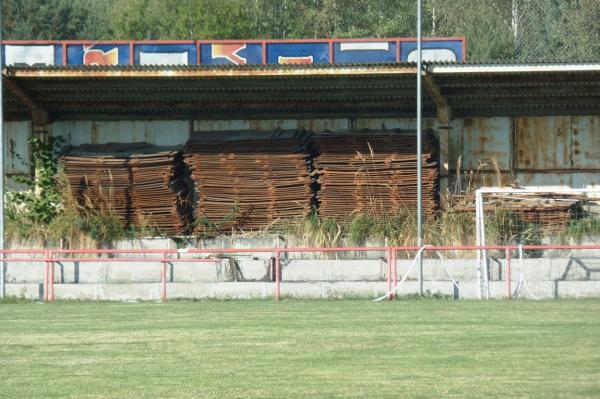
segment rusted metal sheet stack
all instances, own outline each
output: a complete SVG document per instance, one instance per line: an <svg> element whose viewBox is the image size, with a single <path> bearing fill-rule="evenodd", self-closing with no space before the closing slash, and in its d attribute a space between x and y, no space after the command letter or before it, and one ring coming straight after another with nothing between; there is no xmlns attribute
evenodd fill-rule
<svg viewBox="0 0 600 399"><path fill-rule="evenodd" d="M325 134L314 136L315 149L318 154L314 160L315 173L318 177L319 190L317 196L319 203L319 212L322 217L332 217L343 219L354 214L364 214L376 217L388 216L417 209L417 174L416 139L414 135L395 133L376 134L371 133L359 135ZM438 208L439 188L438 166L435 160L436 143L433 137L426 135L423 141L423 210L425 216L432 216Z"/></svg>
<svg viewBox="0 0 600 399"><path fill-rule="evenodd" d="M308 154L298 140L288 139L222 141L205 141L201 139L193 139L188 142L185 151L185 159L190 169L198 196L196 215L196 231L201 233L206 231L227 233L233 230L241 231L263 229L272 226L278 222L302 218L311 212L312 196Z"/></svg>
<svg viewBox="0 0 600 399"><path fill-rule="evenodd" d="M484 196L484 212L489 215L500 212L505 212L505 217L510 218L519 218L522 222L534 225L546 232L560 232L567 228L570 221L578 214L582 212L582 205L586 200L578 195L551 194L523 195L516 194L509 195L488 194Z"/></svg>
<svg viewBox="0 0 600 399"><path fill-rule="evenodd" d="M175 148L157 147L144 143L112 144L102 145L84 145L72 148L62 157L65 172L72 192L80 205L88 210L98 212L110 212L115 215L127 226L141 228L161 234L175 235L185 233L188 228L191 214L191 195L186 176L186 170L181 151Z"/></svg>

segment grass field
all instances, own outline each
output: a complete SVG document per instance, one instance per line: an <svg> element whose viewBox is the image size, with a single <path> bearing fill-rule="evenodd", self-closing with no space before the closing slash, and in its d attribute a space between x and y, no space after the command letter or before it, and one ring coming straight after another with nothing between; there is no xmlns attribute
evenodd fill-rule
<svg viewBox="0 0 600 399"><path fill-rule="evenodd" d="M499 398L532 397L550 398L600 397L600 300L546 301L493 301L403 300L381 303L363 300L307 301L285 300L279 303L268 301L220 301L153 303L0 303L0 397L12 398L53 397L102 398L144 397L148 398L245 397L275 398L296 397L445 397Z"/></svg>

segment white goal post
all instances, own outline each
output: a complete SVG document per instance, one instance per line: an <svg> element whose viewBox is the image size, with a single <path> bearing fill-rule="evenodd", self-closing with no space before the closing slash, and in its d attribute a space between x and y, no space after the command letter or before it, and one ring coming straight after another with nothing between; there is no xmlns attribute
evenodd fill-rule
<svg viewBox="0 0 600 399"><path fill-rule="evenodd" d="M600 187L596 188L577 189L569 188L550 188L546 189L536 188L489 187L482 187L475 191L476 242L477 248L486 246L484 211L484 207L483 194L505 194L508 196L512 194L563 194L571 195L595 193L598 194L595 198L600 198ZM478 286L478 296L481 300L485 296L486 300L490 298L489 285L487 250L485 249L476 250L476 266Z"/></svg>

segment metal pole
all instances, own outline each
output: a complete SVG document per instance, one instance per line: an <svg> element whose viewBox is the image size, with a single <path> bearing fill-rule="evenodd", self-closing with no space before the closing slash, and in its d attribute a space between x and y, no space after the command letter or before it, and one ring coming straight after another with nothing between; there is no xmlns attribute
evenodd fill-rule
<svg viewBox="0 0 600 399"><path fill-rule="evenodd" d="M421 141L422 131L421 121L422 115L421 81L422 65L422 29L421 25L422 17L422 0L417 0L417 94L417 115L416 119L417 129L417 228L418 246L423 247L422 214L422 145ZM419 294L423 296L423 268L422 251L418 253L419 272Z"/></svg>
<svg viewBox="0 0 600 399"><path fill-rule="evenodd" d="M2 1L0 0L0 250L5 250L4 219L4 169L4 134L3 125L4 121L3 106L3 63L4 53L2 44ZM0 298L5 298L5 279L6 265L4 261L4 253L2 253L0 263Z"/></svg>
<svg viewBox="0 0 600 399"><path fill-rule="evenodd" d="M275 263L275 278L276 282L275 293L275 298L278 302L280 300L281 290L281 275L280 252L278 251L276 252Z"/></svg>

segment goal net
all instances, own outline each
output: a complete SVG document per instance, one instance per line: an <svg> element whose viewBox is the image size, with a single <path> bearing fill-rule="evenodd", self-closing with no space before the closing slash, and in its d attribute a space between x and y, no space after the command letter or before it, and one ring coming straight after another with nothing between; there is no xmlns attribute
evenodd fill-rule
<svg viewBox="0 0 600 399"><path fill-rule="evenodd" d="M565 188L557 189L486 187L475 190L476 246L481 247L492 245L541 245L544 237L564 237L573 221L584 218L593 217L600 200L600 188L574 189ZM477 264L478 296L482 298L489 298L489 273L490 251L484 248L477 251ZM536 256L535 252L528 251L524 256ZM527 287L526 282L519 281L519 286ZM522 249L517 255L522 259Z"/></svg>

